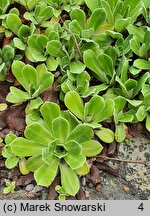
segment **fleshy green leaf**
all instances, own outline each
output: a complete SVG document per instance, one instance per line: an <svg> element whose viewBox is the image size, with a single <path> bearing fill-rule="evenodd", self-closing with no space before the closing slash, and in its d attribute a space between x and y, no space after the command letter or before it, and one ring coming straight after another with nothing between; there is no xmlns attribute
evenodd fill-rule
<svg viewBox="0 0 150 216"><path fill-rule="evenodd" d="M25 92L21 91L23 90L17 89L18 88L12 86L11 88L10 86L10 93L7 95L6 100L9 102L13 103L20 104L32 98L31 97L27 92Z"/></svg>
<svg viewBox="0 0 150 216"><path fill-rule="evenodd" d="M38 169L34 172L34 177L36 181L37 184L40 185L44 186L48 186L52 183L56 176L58 171L58 168L59 160L56 158L50 165L44 164Z"/></svg>
<svg viewBox="0 0 150 216"><path fill-rule="evenodd" d="M101 127L99 130L95 131L95 133L103 142L107 143L111 143L115 140L114 139L115 136L113 131L107 128Z"/></svg>
<svg viewBox="0 0 150 216"><path fill-rule="evenodd" d="M7 15L6 20L6 24L9 29L14 33L17 35L18 33L19 28L21 27L22 23L19 17L15 14L10 13L10 14Z"/></svg>
<svg viewBox="0 0 150 216"><path fill-rule="evenodd" d="M47 45L47 50L50 55L54 57L62 57L64 55L64 51L62 49L62 44L57 40L52 40L48 42Z"/></svg>
<svg viewBox="0 0 150 216"><path fill-rule="evenodd" d="M80 144L74 141L69 141L69 142L65 144L66 150L67 148L68 153L73 155L76 156L80 155L81 153L82 148Z"/></svg>
<svg viewBox="0 0 150 216"><path fill-rule="evenodd" d="M75 116L68 110L66 111L61 112L62 117L64 117L69 123L69 132L71 132L74 128L75 130L75 128L79 123L79 122Z"/></svg>
<svg viewBox="0 0 150 216"><path fill-rule="evenodd" d="M35 88L34 91L36 90L37 85L37 81L38 77L37 76L37 72L35 68L29 65L27 65L23 67L22 71L22 75L26 83L28 83L29 86L32 85L33 88ZM32 92L30 92L30 87L26 88L27 92L28 90L32 96Z"/></svg>
<svg viewBox="0 0 150 216"><path fill-rule="evenodd" d="M95 32L97 30L99 26L103 24L106 18L106 14L104 9L102 8L98 8L93 11L91 16L90 17L89 21L88 28L94 28Z"/></svg>
<svg viewBox="0 0 150 216"><path fill-rule="evenodd" d="M47 146L49 142L50 142L54 139L53 138L50 132L45 128L41 125L35 122L36 123L33 123L27 126L25 131L24 133L26 138L33 141L40 143L43 145Z"/></svg>
<svg viewBox="0 0 150 216"><path fill-rule="evenodd" d="M146 128L149 132L150 130L150 114L148 114L146 118Z"/></svg>
<svg viewBox="0 0 150 216"><path fill-rule="evenodd" d="M27 169L33 172L34 172L41 167L44 163L44 161L42 159L42 155L37 155L30 157L27 161L26 163Z"/></svg>
<svg viewBox="0 0 150 216"><path fill-rule="evenodd" d="M79 143L79 144L90 140L93 136L93 132L92 128L91 128L88 126L80 124L80 125L77 126L70 134L67 139L67 141L74 140Z"/></svg>
<svg viewBox="0 0 150 216"><path fill-rule="evenodd" d="M27 175L30 171L27 169L26 164L26 160L27 159L23 158L19 161L19 168L20 172L24 175Z"/></svg>
<svg viewBox="0 0 150 216"><path fill-rule="evenodd" d="M82 175L80 176L84 175L87 175L89 172L90 171L89 166L87 162L85 162L82 167L77 168L79 169L74 170L77 175Z"/></svg>
<svg viewBox="0 0 150 216"><path fill-rule="evenodd" d="M14 134L10 133L6 135L5 140L6 145L9 145L17 136Z"/></svg>
<svg viewBox="0 0 150 216"><path fill-rule="evenodd" d="M15 167L15 165L16 167L19 161L19 158L15 156L13 156L8 158L7 158L5 162L6 167L9 169L11 169Z"/></svg>
<svg viewBox="0 0 150 216"><path fill-rule="evenodd" d="M64 188L65 192L69 194L70 195L75 196L78 191L80 186L78 177L77 176L75 173L68 165L64 164L60 164L61 180L62 187Z"/></svg>
<svg viewBox="0 0 150 216"><path fill-rule="evenodd" d="M93 121L95 117L99 115L102 110L103 110L105 106L105 102L103 98L99 96L96 95L92 97L89 102L86 103L85 107L85 111L84 116L85 114L85 119L88 123L89 122Z"/></svg>
<svg viewBox="0 0 150 216"><path fill-rule="evenodd" d="M9 45L7 45L3 47L2 51L2 55L4 62L10 61L11 59L12 61L15 55L15 51L14 48L13 48Z"/></svg>
<svg viewBox="0 0 150 216"><path fill-rule="evenodd" d="M100 7L100 1L98 0L90 1L92 0L85 0L85 2L88 7L91 11L94 11L95 9Z"/></svg>
<svg viewBox="0 0 150 216"><path fill-rule="evenodd" d="M69 110L79 118L82 120L83 120L84 113L84 109L83 111L84 107L83 102L78 93L74 91L71 91L67 93L64 100L65 104Z"/></svg>
<svg viewBox="0 0 150 216"><path fill-rule="evenodd" d="M136 118L137 116L138 121L143 121L147 115L146 107L145 106L141 106L138 110L136 114Z"/></svg>
<svg viewBox="0 0 150 216"><path fill-rule="evenodd" d="M104 108L94 119L95 122L101 122L107 119L112 116L112 115L114 111L114 101L110 99L107 99L105 102L105 107Z"/></svg>
<svg viewBox="0 0 150 216"><path fill-rule="evenodd" d="M55 103L49 102L45 102L41 107L40 111L49 130L52 132L52 121L58 117L60 116L60 110L59 106Z"/></svg>
<svg viewBox="0 0 150 216"><path fill-rule="evenodd" d="M65 141L68 135L69 128L69 124L67 120L66 121L63 117L60 117L56 118L54 121L53 119L52 125L52 129L54 137L59 139L60 141L60 143L65 143Z"/></svg>
<svg viewBox="0 0 150 216"><path fill-rule="evenodd" d="M13 40L14 44L15 47L21 50L25 50L25 46L26 47L24 43L18 38L14 38Z"/></svg>
<svg viewBox="0 0 150 216"><path fill-rule="evenodd" d="M87 157L91 157L97 155L102 151L103 147L101 144L94 140L90 140L90 141L85 142L81 144L82 146L82 154Z"/></svg>
<svg viewBox="0 0 150 216"><path fill-rule="evenodd" d="M84 71L85 67L85 65L79 61L74 61L76 62L72 62L70 65L70 69L71 73L76 74L80 74Z"/></svg>
<svg viewBox="0 0 150 216"><path fill-rule="evenodd" d="M26 157L38 154L41 154L42 150L43 146L44 148L43 144L42 144L32 141L26 139L21 137L19 137L15 139L11 144L11 148L13 152L16 156L22 157Z"/></svg>
<svg viewBox="0 0 150 216"><path fill-rule="evenodd" d="M98 60L97 59L96 54L92 51L94 50L86 50L83 55L84 62L87 67L94 72L95 75L97 79L101 80L99 81L106 83L104 82L108 82L107 78L106 77L105 73L103 73L101 69L101 65L100 65Z"/></svg>
<svg viewBox="0 0 150 216"><path fill-rule="evenodd" d="M83 166L83 165L86 161L86 157L84 155L80 155L68 154L68 155L64 157L64 159L66 162L73 170Z"/></svg>
<svg viewBox="0 0 150 216"><path fill-rule="evenodd" d="M137 59L135 60L133 65L138 68L141 69L145 70L149 70L150 68L150 62L143 59Z"/></svg>
<svg viewBox="0 0 150 216"><path fill-rule="evenodd" d="M85 26L86 18L84 11L78 8L76 8L72 10L70 14L71 19L73 20L77 20L81 27L82 28L86 27Z"/></svg>
<svg viewBox="0 0 150 216"><path fill-rule="evenodd" d="M121 124L116 125L115 136L115 138L117 142L123 142L126 137L125 128L125 127L124 123L119 123Z"/></svg>

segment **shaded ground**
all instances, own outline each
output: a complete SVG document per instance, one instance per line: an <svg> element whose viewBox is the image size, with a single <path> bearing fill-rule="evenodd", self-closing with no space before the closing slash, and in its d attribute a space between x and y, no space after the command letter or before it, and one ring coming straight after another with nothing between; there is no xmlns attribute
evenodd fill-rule
<svg viewBox="0 0 150 216"><path fill-rule="evenodd" d="M119 170L118 174L119 173L118 177L115 177L108 173L103 173L102 176L102 183L103 187L98 191L88 186L87 189L89 192L89 198L92 199L120 200L124 199L133 200L142 199L147 200L145 199L150 199L150 168L146 167L144 167L146 166L141 164L123 163L114 162L116 163L109 162L112 167L117 168L117 166ZM116 156L119 157L129 160L137 160L150 161L150 140L143 135L139 135L137 138L133 138L131 146L129 148L126 144L122 143L118 146L118 152Z"/></svg>

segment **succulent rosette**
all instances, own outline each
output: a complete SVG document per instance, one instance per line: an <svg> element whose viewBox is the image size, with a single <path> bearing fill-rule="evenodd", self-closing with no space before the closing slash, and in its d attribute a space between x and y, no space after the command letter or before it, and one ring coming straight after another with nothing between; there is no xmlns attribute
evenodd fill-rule
<svg viewBox="0 0 150 216"><path fill-rule="evenodd" d="M34 172L34 177L38 185L49 186L53 181L59 172L60 169L61 178L61 182L63 187L67 193L71 195L75 195L79 189L79 182L77 174L84 175L88 173L89 169L88 165L86 161L86 157L94 156L100 153L103 147L96 141L91 139L94 134L92 128L84 124L80 124L78 120L68 111L61 111L58 105L54 103L47 102L42 105L40 111L43 118L43 125L35 122L28 125L25 130L25 138L21 137L17 137L13 139L13 140L4 151L8 151L9 147L16 158L26 158L26 168L30 171Z"/></svg>

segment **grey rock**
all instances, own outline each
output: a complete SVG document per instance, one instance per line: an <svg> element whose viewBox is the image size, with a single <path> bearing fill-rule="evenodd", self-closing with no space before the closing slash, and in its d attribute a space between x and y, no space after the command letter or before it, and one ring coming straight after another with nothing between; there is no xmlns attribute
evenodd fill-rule
<svg viewBox="0 0 150 216"><path fill-rule="evenodd" d="M25 191L29 192L33 190L34 189L34 185L32 184L30 184L25 187Z"/></svg>
<svg viewBox="0 0 150 216"><path fill-rule="evenodd" d="M82 186L85 187L86 185L86 178L84 176L82 179Z"/></svg>
<svg viewBox="0 0 150 216"><path fill-rule="evenodd" d="M36 193L42 191L43 187L38 185L36 185L32 191L32 192Z"/></svg>
<svg viewBox="0 0 150 216"><path fill-rule="evenodd" d="M109 162L109 166L113 166L115 164L116 168L118 166L119 173L118 177L113 176L107 172L103 172L102 177L102 185L103 185L100 191L96 191L96 190L93 186L92 188L88 185L86 186L87 190L89 193L89 199L92 200L146 200L150 199L150 169L144 165L143 164L127 163L121 163L117 162L113 163L114 162ZM118 150L115 156L113 157L121 158L127 160L136 160L149 161L150 144L150 140L143 135L139 134L138 138L134 138L132 141L132 145L128 146L124 143L122 143L118 144ZM124 185L129 188L129 192L125 192L124 187Z"/></svg>

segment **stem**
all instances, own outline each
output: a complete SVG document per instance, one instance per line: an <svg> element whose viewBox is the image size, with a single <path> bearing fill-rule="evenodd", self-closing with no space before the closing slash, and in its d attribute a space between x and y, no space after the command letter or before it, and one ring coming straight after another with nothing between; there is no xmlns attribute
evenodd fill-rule
<svg viewBox="0 0 150 216"><path fill-rule="evenodd" d="M72 38L76 47L80 60L83 61L83 59L80 49L79 45L75 36L67 27L63 27L64 30L68 31Z"/></svg>
<svg viewBox="0 0 150 216"><path fill-rule="evenodd" d="M106 156L102 156L100 155L96 157L101 158L105 160L111 160L120 162L129 163L133 163L142 164L146 166L150 167L150 163L149 165L146 161L141 161L127 160L119 158L111 158Z"/></svg>

